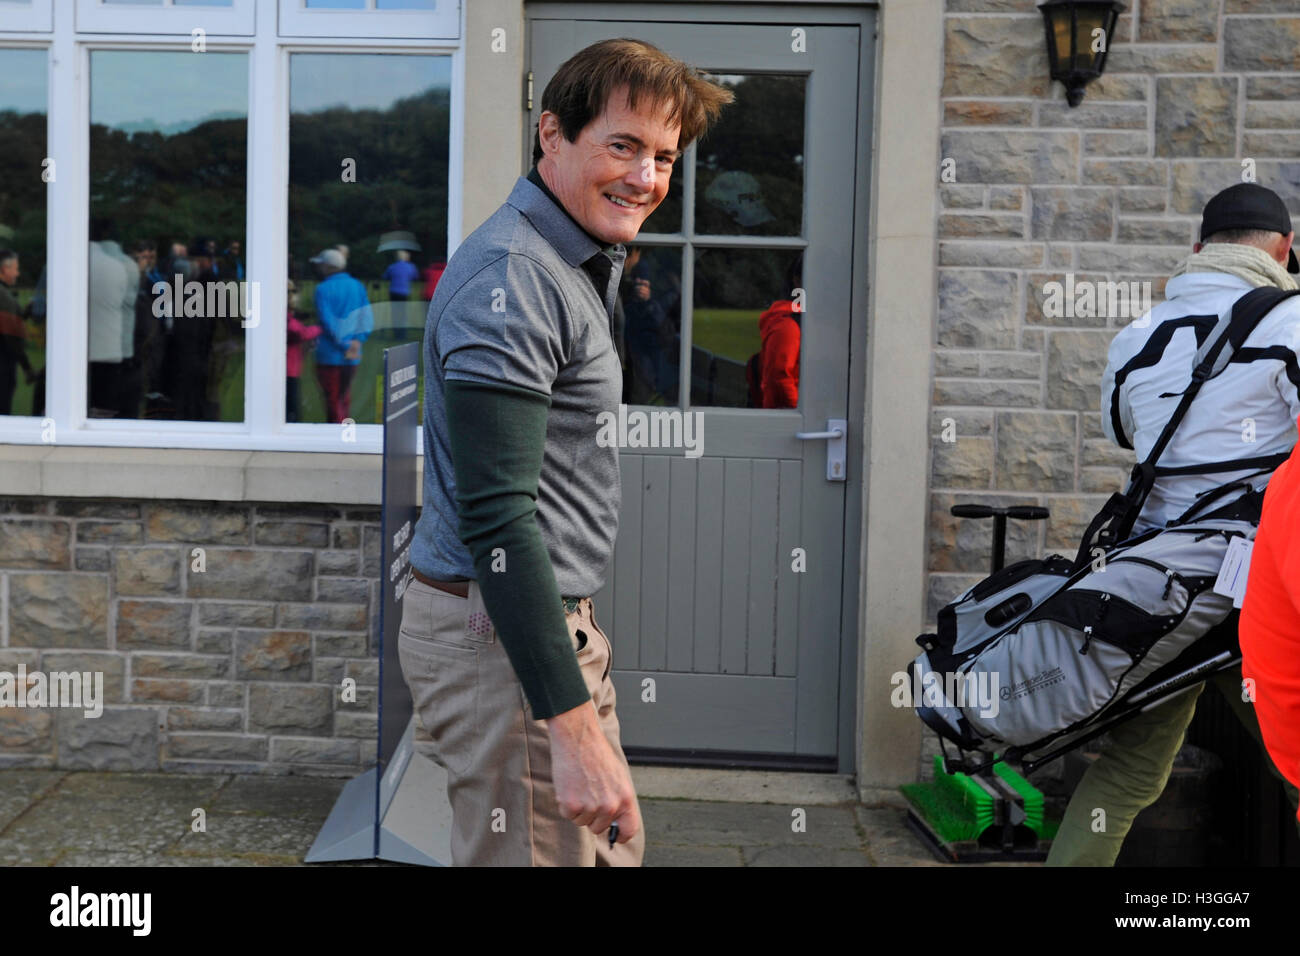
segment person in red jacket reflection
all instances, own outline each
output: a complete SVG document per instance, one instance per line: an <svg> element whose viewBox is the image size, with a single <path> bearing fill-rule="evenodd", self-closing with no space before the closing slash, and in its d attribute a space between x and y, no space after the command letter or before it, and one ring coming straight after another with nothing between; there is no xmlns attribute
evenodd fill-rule
<svg viewBox="0 0 1300 956"><path fill-rule="evenodd" d="M801 253L787 269L786 287L791 298L774 301L760 316L761 347L747 369L751 406L768 409L797 407L800 371L801 321L803 312L802 259Z"/></svg>
<svg viewBox="0 0 1300 956"><path fill-rule="evenodd" d="M1265 746L1278 771L1295 787L1300 787L1300 548L1297 544L1297 531L1300 527L1300 466L1294 448L1290 458L1274 472L1267 486L1260 523L1251 555L1247 588L1239 622L1239 637L1242 654L1243 699L1252 700Z"/></svg>
<svg viewBox="0 0 1300 956"><path fill-rule="evenodd" d="M423 296L426 301L431 300L437 285L446 267L446 262L441 260L433 260L425 269L422 274L424 285Z"/></svg>

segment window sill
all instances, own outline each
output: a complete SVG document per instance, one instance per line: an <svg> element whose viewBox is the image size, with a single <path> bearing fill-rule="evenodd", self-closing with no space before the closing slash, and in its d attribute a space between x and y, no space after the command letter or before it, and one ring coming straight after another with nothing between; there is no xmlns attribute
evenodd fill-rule
<svg viewBox="0 0 1300 956"><path fill-rule="evenodd" d="M75 497L278 502L316 502L334 504L380 505L382 496L382 456L378 454L267 452L98 447L4 445L0 447L0 485L6 496ZM422 461L417 457L417 475L422 471Z"/></svg>

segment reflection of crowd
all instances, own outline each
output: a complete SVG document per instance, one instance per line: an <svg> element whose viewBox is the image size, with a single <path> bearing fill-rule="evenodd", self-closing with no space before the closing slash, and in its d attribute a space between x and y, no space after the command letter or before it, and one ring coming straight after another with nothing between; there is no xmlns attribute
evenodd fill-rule
<svg viewBox="0 0 1300 956"><path fill-rule="evenodd" d="M10 414L17 382L17 370L21 368L27 381L34 384L37 376L26 353L27 347L27 334L25 320L31 313L30 304L26 310L20 309L14 291L20 271L20 262L17 253L9 249L0 249L0 414Z"/></svg>
<svg viewBox="0 0 1300 956"><path fill-rule="evenodd" d="M157 246L143 239L130 244L129 254L119 245L110 222L92 220L89 256L89 416L95 417L221 420L221 387L243 348L242 312L245 299L237 284L245 275L241 242L232 239L221 253L215 239L200 237L189 243L170 241L164 261L159 264ZM220 295L211 284L221 283Z"/></svg>
<svg viewBox="0 0 1300 956"><path fill-rule="evenodd" d="M624 266L623 277L612 325L615 343L624 366L624 402L628 404L677 404L679 391L681 299L679 278L670 270L654 270L639 247L629 246ZM746 363L724 354L714 354L698 346L692 349L691 375L691 403L731 405L770 409L797 408L801 344L802 295L796 292L802 284L802 253L789 262L783 278L785 291L760 314L757 330L761 348Z"/></svg>
<svg viewBox="0 0 1300 956"><path fill-rule="evenodd" d="M663 288L656 288L652 280L650 265L640 247L630 246L627 253L615 318L615 340L625 364L624 387L624 402L628 404L654 404L657 396L665 403L673 404L677 401L679 373L678 354L680 339L680 289L674 282L675 276L666 275L658 282Z"/></svg>

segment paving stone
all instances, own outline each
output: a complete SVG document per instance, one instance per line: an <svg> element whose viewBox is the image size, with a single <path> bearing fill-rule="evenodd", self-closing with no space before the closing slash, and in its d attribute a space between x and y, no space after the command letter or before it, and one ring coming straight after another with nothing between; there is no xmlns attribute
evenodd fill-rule
<svg viewBox="0 0 1300 956"><path fill-rule="evenodd" d="M660 846L650 842L646 846L643 861L643 867L740 867L745 865L742 849L734 847L706 847Z"/></svg>
<svg viewBox="0 0 1300 956"><path fill-rule="evenodd" d="M745 847L742 851L746 866L773 867L868 867L873 864L866 851L859 849L835 849L811 846L772 846L768 847Z"/></svg>
<svg viewBox="0 0 1300 956"><path fill-rule="evenodd" d="M206 818L206 832L194 832L187 826L182 836L173 848L177 855L199 856L203 855L226 856L242 853L249 853L291 857L301 860L310 849L325 819L305 814L271 817L217 813L209 811Z"/></svg>
<svg viewBox="0 0 1300 956"><path fill-rule="evenodd" d="M842 847L857 847L860 843L849 808L811 806L800 808L805 811L805 832L795 832L792 828L795 807L779 805L761 805L651 799L640 801L648 833L653 833L657 842L664 845L689 846L755 846L783 844Z"/></svg>
<svg viewBox="0 0 1300 956"><path fill-rule="evenodd" d="M4 831L23 811L28 805L39 800L43 794L53 789L59 780L69 775L63 770L25 770L15 769L0 771L0 831Z"/></svg>

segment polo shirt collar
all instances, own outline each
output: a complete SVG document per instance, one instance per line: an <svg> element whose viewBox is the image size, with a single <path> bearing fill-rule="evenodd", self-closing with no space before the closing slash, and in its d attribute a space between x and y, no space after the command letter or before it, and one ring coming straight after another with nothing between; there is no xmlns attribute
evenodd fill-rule
<svg viewBox="0 0 1300 956"><path fill-rule="evenodd" d="M604 252L617 265L626 255L626 248L620 243L609 246L601 246L556 202L552 200L525 175L519 178L507 199L507 203L521 212L533 225L542 237L551 244L569 265L575 268L581 266L598 253Z"/></svg>

